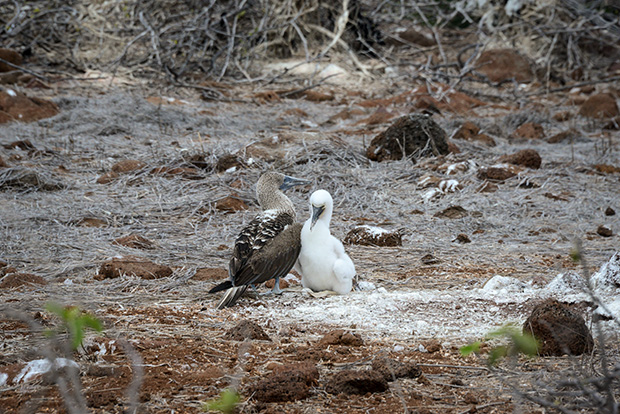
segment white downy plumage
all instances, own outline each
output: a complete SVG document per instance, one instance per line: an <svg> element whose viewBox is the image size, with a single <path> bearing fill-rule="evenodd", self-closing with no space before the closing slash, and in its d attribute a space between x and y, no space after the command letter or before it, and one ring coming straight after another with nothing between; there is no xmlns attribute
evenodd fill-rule
<svg viewBox="0 0 620 414"><path fill-rule="evenodd" d="M310 218L305 222L301 232L301 251L296 266L298 271L302 276L302 286L317 291L331 290L339 294L346 294L351 291L355 272L354 264L345 251L341 242L330 234L329 227L333 210L333 201L331 195L326 190L317 190L310 196Z"/></svg>

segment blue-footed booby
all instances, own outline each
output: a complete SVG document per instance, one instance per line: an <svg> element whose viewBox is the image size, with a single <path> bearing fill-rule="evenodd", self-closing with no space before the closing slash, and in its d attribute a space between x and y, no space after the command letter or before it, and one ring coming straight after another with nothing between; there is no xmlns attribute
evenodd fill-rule
<svg viewBox="0 0 620 414"><path fill-rule="evenodd" d="M329 227L333 210L333 201L331 195L326 190L317 190L310 196L310 218L304 223L301 233L301 249L296 266L302 277L302 286L316 291L331 290L341 294L346 294L351 291L354 277L356 273L353 262L346 253L343 245L338 239L331 235Z"/></svg>
<svg viewBox="0 0 620 414"><path fill-rule="evenodd" d="M279 278L287 275L295 263L301 249L300 236L302 223L295 223L295 212L293 203L282 191L297 185L310 185L310 181L291 177L275 172L267 172L261 176L257 184L256 191L258 201L263 211L252 220L239 234L235 242L231 259L229 263L229 279L213 288L209 293L213 293L228 289L218 305L218 309L233 306L249 286L253 286L275 278L273 293L280 293L279 284Z"/></svg>

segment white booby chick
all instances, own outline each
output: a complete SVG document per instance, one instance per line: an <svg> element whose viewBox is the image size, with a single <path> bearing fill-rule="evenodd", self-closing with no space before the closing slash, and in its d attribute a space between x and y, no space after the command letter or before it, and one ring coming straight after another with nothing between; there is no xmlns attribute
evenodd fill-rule
<svg viewBox="0 0 620 414"><path fill-rule="evenodd" d="M275 279L274 293L280 293L279 284L279 278L287 275L295 263L301 249L300 236L302 223L295 223L295 212L293 203L282 191L297 185L310 185L310 181L294 178L275 172L269 172L262 175L258 181L256 190L258 201L263 211L250 222L240 233L235 242L232 257L229 263L229 279L213 288L209 293L213 293L229 289L218 304L217 309L233 306L246 290L248 286L265 282L271 279Z"/></svg>
<svg viewBox="0 0 620 414"><path fill-rule="evenodd" d="M354 277L356 273L354 265L352 261L345 251L343 245L338 239L331 235L329 227L333 210L333 201L331 195L326 190L317 190L310 196L310 218L304 223L301 233L301 251L296 265L299 272L302 276L302 286L317 291L330 290L344 295L351 291Z"/></svg>

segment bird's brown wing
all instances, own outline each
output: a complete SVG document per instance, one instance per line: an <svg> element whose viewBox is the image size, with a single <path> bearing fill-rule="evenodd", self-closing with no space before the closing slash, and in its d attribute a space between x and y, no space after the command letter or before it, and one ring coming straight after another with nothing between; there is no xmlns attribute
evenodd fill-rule
<svg viewBox="0 0 620 414"><path fill-rule="evenodd" d="M303 225L299 222L286 227L279 235L268 243L258 252L252 257L248 264L252 271L254 279L252 283L262 283L273 278L285 277L293 267L299 255L301 248L301 242L300 235Z"/></svg>
<svg viewBox="0 0 620 414"><path fill-rule="evenodd" d="M240 286L263 282L275 276L268 277L265 275L271 271L276 270L275 267L281 265L280 261L285 259L274 259L282 254L277 246L284 246L279 242L281 235L289 226L293 225L294 219L291 215L286 213L274 214L270 212L264 212L248 224L240 233L235 243L232 257L229 264L229 276L233 286ZM269 247L275 243L275 247ZM274 264L270 265L273 259Z"/></svg>

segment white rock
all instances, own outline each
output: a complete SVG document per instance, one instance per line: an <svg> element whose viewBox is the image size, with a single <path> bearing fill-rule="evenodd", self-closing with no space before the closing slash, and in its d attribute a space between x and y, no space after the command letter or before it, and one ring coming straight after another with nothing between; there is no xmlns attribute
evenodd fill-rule
<svg viewBox="0 0 620 414"><path fill-rule="evenodd" d="M608 262L604 263L599 270L599 271L591 276L591 282L595 290L601 290L614 291L620 289L620 252L615 252Z"/></svg>
<svg viewBox="0 0 620 414"><path fill-rule="evenodd" d="M482 289L485 291L501 291L503 290L507 292L523 292L528 285L525 283L515 278L498 275L495 275L485 283Z"/></svg>
<svg viewBox="0 0 620 414"><path fill-rule="evenodd" d="M558 293L576 293L583 292L587 287L584 278L577 273L573 271L569 271L564 273L559 274L551 281L547 285L545 289L551 292Z"/></svg>
<svg viewBox="0 0 620 414"><path fill-rule="evenodd" d="M368 291L375 290L377 289L375 284L371 282L365 281L361 281L357 283L358 290L361 291Z"/></svg>

